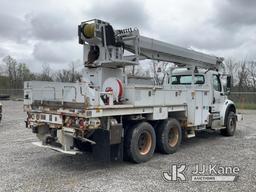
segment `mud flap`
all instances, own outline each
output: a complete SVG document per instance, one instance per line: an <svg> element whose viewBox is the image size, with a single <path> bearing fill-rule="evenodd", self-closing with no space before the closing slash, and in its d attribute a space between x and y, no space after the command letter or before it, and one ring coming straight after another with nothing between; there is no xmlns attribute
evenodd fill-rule
<svg viewBox="0 0 256 192"><path fill-rule="evenodd" d="M112 144L111 146L110 137L110 133L108 130L102 129L96 129L93 135L93 141L97 142L96 143L95 145L92 145L93 158L98 161L105 162L110 162L111 160L118 161L122 161L123 159L123 139L121 139L121 143L117 144Z"/></svg>

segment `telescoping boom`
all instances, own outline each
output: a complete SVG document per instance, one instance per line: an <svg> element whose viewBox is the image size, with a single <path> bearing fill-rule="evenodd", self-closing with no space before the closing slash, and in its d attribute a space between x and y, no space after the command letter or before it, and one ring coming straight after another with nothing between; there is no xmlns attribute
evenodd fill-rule
<svg viewBox="0 0 256 192"><path fill-rule="evenodd" d="M161 61L171 62L176 64L181 67L185 65L192 66L197 66L202 68L213 69L217 69L224 59L215 56L209 55L192 50L181 47L168 43L167 43L143 36L139 36L139 43L140 55L146 57L144 58L151 59ZM125 44L125 48L130 51L135 52L133 48L131 47L135 46L130 42L126 42Z"/></svg>

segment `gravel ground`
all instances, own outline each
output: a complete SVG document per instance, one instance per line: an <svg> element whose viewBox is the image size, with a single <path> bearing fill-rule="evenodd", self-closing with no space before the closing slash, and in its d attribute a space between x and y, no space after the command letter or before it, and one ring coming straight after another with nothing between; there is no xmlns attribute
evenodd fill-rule
<svg viewBox="0 0 256 192"><path fill-rule="evenodd" d="M224 137L215 132L206 132L202 133L197 137L183 142L182 146L178 152L172 155L167 155L155 154L151 161L141 164L134 164L126 162L117 163L117 162L105 165L94 162L90 154L72 156L66 155L47 149L40 148L30 143L37 140L30 130L25 129L24 119L25 115L22 109L22 102L7 101L3 101L4 118L0 125L0 191L114 191L112 192L121 191L256 191L256 111L243 111L244 115L244 120L239 123L236 133L234 137ZM195 182L191 181L191 170L196 163L205 164L231 165L240 167L239 177L236 182ZM167 182L162 179L162 171L168 171L171 164L174 163L184 163L188 165L187 175L188 181L184 182Z"/></svg>

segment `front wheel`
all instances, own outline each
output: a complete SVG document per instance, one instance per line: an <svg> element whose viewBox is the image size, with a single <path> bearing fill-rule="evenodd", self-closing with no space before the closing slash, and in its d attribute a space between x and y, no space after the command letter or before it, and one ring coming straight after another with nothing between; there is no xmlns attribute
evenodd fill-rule
<svg viewBox="0 0 256 192"><path fill-rule="evenodd" d="M125 138L125 142L124 148L125 146L125 152L129 160L130 160L136 163L139 163L147 161L152 158L155 149L156 143L156 138L155 134L154 129L149 123L145 122L135 124L133 127L128 128Z"/></svg>
<svg viewBox="0 0 256 192"><path fill-rule="evenodd" d="M221 129L220 132L222 135L227 136L233 136L235 132L236 128L236 116L234 112L232 111L230 111L227 117L226 124L225 122L226 127L225 129Z"/></svg>

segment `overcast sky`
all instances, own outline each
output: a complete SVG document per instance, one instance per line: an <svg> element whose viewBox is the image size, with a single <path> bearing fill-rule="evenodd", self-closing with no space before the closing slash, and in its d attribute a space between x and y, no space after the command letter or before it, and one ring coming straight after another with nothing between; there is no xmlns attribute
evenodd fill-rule
<svg viewBox="0 0 256 192"><path fill-rule="evenodd" d="M40 71L42 63L46 63L54 69L59 69L67 67L72 61L82 60L82 47L78 44L77 35L77 25L82 21L97 18L110 22L116 28L139 27L141 34L182 46L187 47L228 58L256 60L256 1L252 0L203 0L199 1L185 0L134 0L130 1L126 0L57 0L1 0L0 5L0 59L7 55L10 55L19 61L27 63L33 71Z"/></svg>

